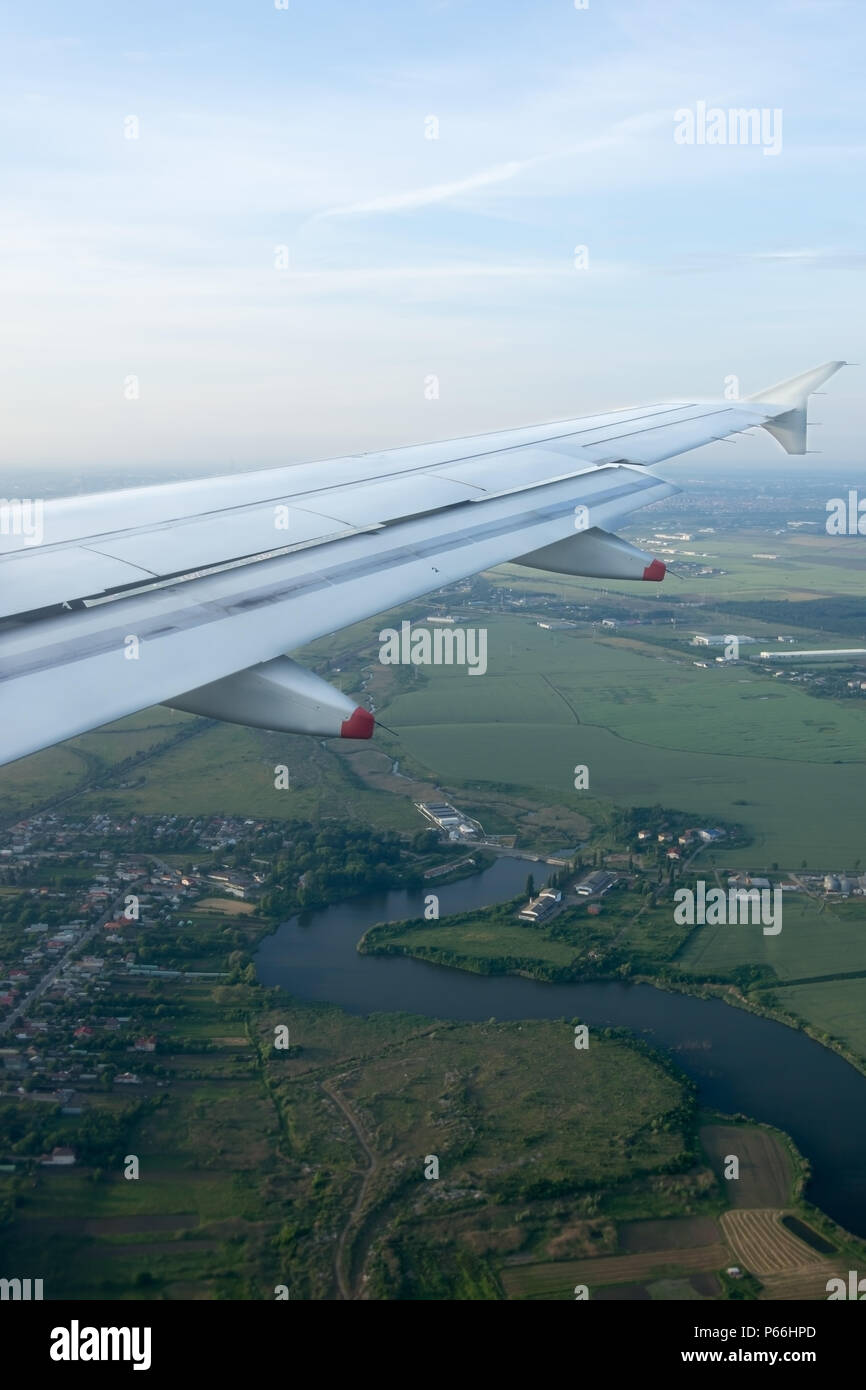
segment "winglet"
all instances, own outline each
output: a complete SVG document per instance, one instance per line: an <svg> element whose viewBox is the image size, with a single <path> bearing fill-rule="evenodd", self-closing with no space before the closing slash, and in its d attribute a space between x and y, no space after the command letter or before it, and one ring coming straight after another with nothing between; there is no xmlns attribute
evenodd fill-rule
<svg viewBox="0 0 866 1390"><path fill-rule="evenodd" d="M848 364L843 361L832 361L745 398L750 403L782 407L763 426L782 446L788 454L806 454L807 407L809 395L816 390L842 367Z"/></svg>

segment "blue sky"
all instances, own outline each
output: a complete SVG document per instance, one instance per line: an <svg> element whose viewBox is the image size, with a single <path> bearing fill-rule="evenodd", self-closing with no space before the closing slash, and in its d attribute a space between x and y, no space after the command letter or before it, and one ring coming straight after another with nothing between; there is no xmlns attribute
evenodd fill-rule
<svg viewBox="0 0 866 1390"><path fill-rule="evenodd" d="M645 3L487 0L293 0L169 4L85 3L0 8L2 365L1 462L262 465L519 425L649 400L720 396L732 374L746 393L832 357L863 361L864 8L859 0ZM676 144L674 112L697 105L781 110L782 149ZM841 462L861 459L863 369L836 377L821 408L823 450ZM764 439L737 445L762 459L776 456ZM136 376L139 399L125 399L124 383ZM574 267L575 246L586 246L587 268ZM138 139L125 138L129 116L138 120Z"/></svg>

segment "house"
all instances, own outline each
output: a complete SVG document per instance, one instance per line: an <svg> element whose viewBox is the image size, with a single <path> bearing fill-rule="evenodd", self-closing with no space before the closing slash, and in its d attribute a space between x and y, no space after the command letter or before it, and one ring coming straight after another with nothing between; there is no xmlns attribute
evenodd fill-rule
<svg viewBox="0 0 866 1390"><path fill-rule="evenodd" d="M134 1044L134 1050L145 1052L154 1052L156 1049L156 1037L152 1035L145 1037L137 1038Z"/></svg>
<svg viewBox="0 0 866 1390"><path fill-rule="evenodd" d="M40 1160L41 1166L73 1166L76 1161L76 1156L75 1152L72 1148L57 1146L52 1151L51 1155L43 1155Z"/></svg>

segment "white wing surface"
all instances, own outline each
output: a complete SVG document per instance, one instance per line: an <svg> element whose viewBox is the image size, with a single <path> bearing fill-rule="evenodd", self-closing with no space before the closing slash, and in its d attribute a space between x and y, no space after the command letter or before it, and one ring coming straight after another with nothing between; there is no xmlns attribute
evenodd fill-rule
<svg viewBox="0 0 866 1390"><path fill-rule="evenodd" d="M791 452L804 451L807 395L843 364L833 362L744 402L658 404L535 427L246 474L45 502L38 519L7 501L0 543L0 762L6 762L159 702L260 726L357 737L369 736L373 720L344 696L281 655L287 650L507 560L566 572L658 579L664 566L609 532L628 513L679 490L647 470L648 465L762 424Z"/></svg>

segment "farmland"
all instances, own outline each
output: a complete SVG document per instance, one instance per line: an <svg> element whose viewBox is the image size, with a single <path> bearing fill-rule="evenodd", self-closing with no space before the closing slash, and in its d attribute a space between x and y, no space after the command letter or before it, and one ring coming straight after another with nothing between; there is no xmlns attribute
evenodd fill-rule
<svg viewBox="0 0 866 1390"><path fill-rule="evenodd" d="M856 1254L844 1235L820 1218L822 1234L796 1216L793 1222L814 1244L808 1244L787 1225L799 1207L793 1157L782 1137L767 1128L745 1124L729 1125L710 1117L698 1130L703 1157L718 1180L730 1153L740 1156L739 1180L720 1183L730 1207L700 1216L643 1219L617 1223L615 1236L589 1258L528 1261L509 1256L501 1276L508 1298L555 1300L573 1299L579 1287L586 1288L589 1299L699 1299L718 1297L722 1290L721 1272L730 1266L757 1281L756 1292L761 1299L825 1299L827 1280L840 1274Z"/></svg>
<svg viewBox="0 0 866 1390"><path fill-rule="evenodd" d="M34 1171L26 1182L0 1174L0 1195L17 1194L3 1238L10 1260L51 1271L46 1297L273 1298L275 1285L286 1283L295 1297L449 1297L502 1298L499 1271L505 1254L521 1251L530 1258L609 1245L614 1231L603 1205L619 1191L639 1216L658 1218L719 1207L707 1175L691 1161L693 1101L680 1077L623 1041L601 1037L579 1054L568 1023L450 1024L396 1014L363 1019L330 1007L274 1002L264 991L246 986L147 981L130 988L125 1003L159 1037L158 1066L137 1097L155 1101L124 1140L141 1167L136 1181L109 1170ZM293 1047L282 1053L274 1047L275 1028L288 1027Z"/></svg>
<svg viewBox="0 0 866 1390"><path fill-rule="evenodd" d="M591 816L598 798L625 805L665 803L704 817L741 823L752 837L747 859L755 870L777 862L791 866L856 860L860 853L858 819L862 806L863 749L866 744L866 709L818 701L793 686L781 686L742 665L735 670L697 670L681 658L661 654L643 655L612 640L542 630L517 617L489 619L489 673L476 681L452 667L430 668L422 685L401 692L383 709L383 719L398 730L400 755L418 775L434 773L450 787L467 791L479 787L528 791L542 804L577 805ZM572 771L578 763L589 767L589 790L575 792ZM743 860L743 853L716 849L718 864Z"/></svg>
<svg viewBox="0 0 866 1390"><path fill-rule="evenodd" d="M866 911L856 903L824 905L802 895L786 894L783 906L783 927L777 936L765 935L761 930L742 925L705 925L695 928L677 963L702 974L727 974L737 965L751 963L770 966L781 982L816 976L830 976L866 969Z"/></svg>
<svg viewBox="0 0 866 1390"><path fill-rule="evenodd" d="M807 1021L818 1031L840 1041L866 1064L866 1010L863 1005L866 994L866 980L861 976L856 978L837 978L779 989L774 986L772 991L780 1006L794 1015ZM864 954L861 950L856 962L861 963Z"/></svg>
<svg viewBox="0 0 866 1390"><path fill-rule="evenodd" d="M771 968L774 977L755 986L753 994L759 1004L765 1002L778 1012L806 1022L823 1041L836 1040L866 1068L866 1024L864 1020L864 996L866 992L866 912L861 901L822 903L802 895L785 895L781 932L775 936L747 926L696 926L676 959L677 966L701 976L727 976L739 966L754 965Z"/></svg>

